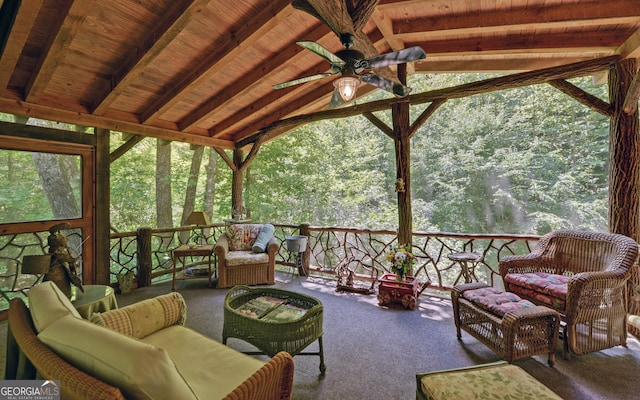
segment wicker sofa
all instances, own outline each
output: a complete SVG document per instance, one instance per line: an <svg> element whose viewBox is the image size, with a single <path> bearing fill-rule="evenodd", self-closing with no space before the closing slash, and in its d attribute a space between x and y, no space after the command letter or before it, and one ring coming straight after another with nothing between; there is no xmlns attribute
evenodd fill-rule
<svg viewBox="0 0 640 400"><path fill-rule="evenodd" d="M254 252L253 248L265 224L232 224L227 229L218 239L214 248L214 253L217 257L218 269L218 288L225 288L242 285L275 284L275 259L279 246L277 240L272 236L265 244L265 251Z"/></svg>
<svg viewBox="0 0 640 400"><path fill-rule="evenodd" d="M620 234L567 230L558 230L542 236L533 252L527 255L504 257L499 264L500 273L503 278L505 289L533 302L557 310L565 323L563 329L565 359L569 358L570 352L581 354L626 344L627 330L624 296L626 283L638 255L638 244L633 240Z"/></svg>
<svg viewBox="0 0 640 400"><path fill-rule="evenodd" d="M265 399L290 399L293 379L293 359L287 352L278 353L267 362L241 353L185 327L186 310L182 296L175 292L93 316L90 322L81 318L71 303L53 283L45 282L29 290L29 310L20 298L10 302L6 379L47 379L60 381L62 399Z"/></svg>

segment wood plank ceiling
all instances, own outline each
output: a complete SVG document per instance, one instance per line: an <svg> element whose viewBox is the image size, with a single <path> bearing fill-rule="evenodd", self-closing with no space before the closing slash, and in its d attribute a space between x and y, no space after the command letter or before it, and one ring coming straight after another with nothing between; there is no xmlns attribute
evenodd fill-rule
<svg viewBox="0 0 640 400"><path fill-rule="evenodd" d="M333 89L331 77L275 91L271 85L330 70L328 62L294 43L301 40L315 41L334 53L343 47L333 31L352 30L357 39L355 47L369 56L418 45L426 51L428 59L411 63L408 72L425 74L445 72L487 71L528 71L614 55L640 58L640 3L636 0L376 0L295 0L293 6L290 0L2 0L0 39L0 111L227 149L252 142L278 120L327 108ZM363 84L359 90L361 96L375 88Z"/></svg>

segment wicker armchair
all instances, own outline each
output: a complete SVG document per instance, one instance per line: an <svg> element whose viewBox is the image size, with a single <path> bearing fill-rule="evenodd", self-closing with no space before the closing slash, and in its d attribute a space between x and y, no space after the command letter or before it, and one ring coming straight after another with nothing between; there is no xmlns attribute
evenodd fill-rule
<svg viewBox="0 0 640 400"><path fill-rule="evenodd" d="M499 264L500 273L504 281L505 289L533 302L554 309L560 313L563 320L564 356L569 359L569 351L580 354L626 344L627 333L626 314L624 296L626 283L638 255L638 244L632 239L618 234L564 230L560 230L543 235L534 251L527 255L505 257Z"/></svg>
<svg viewBox="0 0 640 400"><path fill-rule="evenodd" d="M253 253L252 248L263 225L264 224L236 224L229 227L218 239L214 248L214 253L217 257L218 269L218 288L224 288L242 285L275 284L275 259L279 246L277 241L273 236L267 243L265 252Z"/></svg>

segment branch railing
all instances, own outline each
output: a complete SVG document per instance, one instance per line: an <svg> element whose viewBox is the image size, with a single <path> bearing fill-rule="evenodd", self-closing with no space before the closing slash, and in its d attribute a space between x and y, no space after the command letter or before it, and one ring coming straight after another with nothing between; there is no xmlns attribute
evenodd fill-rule
<svg viewBox="0 0 640 400"><path fill-rule="evenodd" d="M385 256L397 243L397 232L393 230L375 230L339 227L322 227L305 224L296 225L276 224L275 236L280 244L276 258L277 268L283 270L298 266L294 261L297 254L290 254L286 247L285 237L295 235L304 235L308 237L308 249L302 256L302 272L310 276L325 279L337 279L336 270L337 266L346 266L353 272L356 280L373 283L381 273L390 272ZM495 286L501 285L497 269L500 258L510 254L527 254L539 237L534 235L470 234L415 231L413 235L413 252L417 259L413 273L422 282L431 281L430 288L436 290L449 290L460 277L460 267L446 257L449 253L461 251L475 251L483 256L473 272L480 279ZM196 231L191 227L156 229L142 227L132 232L115 232L110 235L110 281L115 284L117 275L133 271L138 278L138 285L143 286L159 281L171 279L173 271L172 251L181 245L196 241L195 237L203 233L208 244L213 244L226 229L226 224L212 224ZM9 300L16 296L22 296L36 281L31 277L26 277L19 272L22 257L26 254L46 254L46 238L48 232L0 235L0 310L7 310Z"/></svg>
<svg viewBox="0 0 640 400"><path fill-rule="evenodd" d="M295 225L276 224L275 236L280 244L275 262L281 268L296 266L291 260L295 257L286 250L285 237L295 235L309 236L308 249L303 256L303 272L313 276L331 279L336 277L336 266L347 265L358 280L371 281L381 274L390 271L386 255L397 243L397 232L392 230L374 230L339 227L320 227L307 224ZM498 269L499 260L506 255L528 253L539 237L535 235L471 234L417 231L413 233L413 252L417 260L413 273L422 282L431 281L430 287L439 290L448 290L459 280L461 271L457 263L448 259L447 254L461 251L478 253L481 257L474 269L475 275L481 280L496 286L501 285ZM111 235L111 276L132 270L139 276L140 265L150 264L152 270L146 273L155 281L171 278L173 265L171 254L172 250L192 240L191 227L169 229L140 228L137 232L115 233ZM224 224L214 224L206 227L205 236L208 244L213 244L226 228ZM138 241L141 237L150 238L148 245L142 247ZM148 254L140 254L140 249L148 249ZM151 262L140 262L145 259Z"/></svg>

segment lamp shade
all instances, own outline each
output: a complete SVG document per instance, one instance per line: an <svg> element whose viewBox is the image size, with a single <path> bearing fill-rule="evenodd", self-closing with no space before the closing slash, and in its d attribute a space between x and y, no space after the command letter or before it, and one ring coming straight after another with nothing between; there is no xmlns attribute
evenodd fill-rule
<svg viewBox="0 0 640 400"><path fill-rule="evenodd" d="M211 223L206 213L202 211L193 211L188 217L185 221L185 225L210 225Z"/></svg>
<svg viewBox="0 0 640 400"><path fill-rule="evenodd" d="M51 262L51 255L25 255L22 260L22 264L21 273L26 274L45 274L49 271Z"/></svg>
<svg viewBox="0 0 640 400"><path fill-rule="evenodd" d="M333 85L337 90L344 102L349 102L355 97L357 88L358 88L361 82L357 77L351 76L342 76L333 81Z"/></svg>

